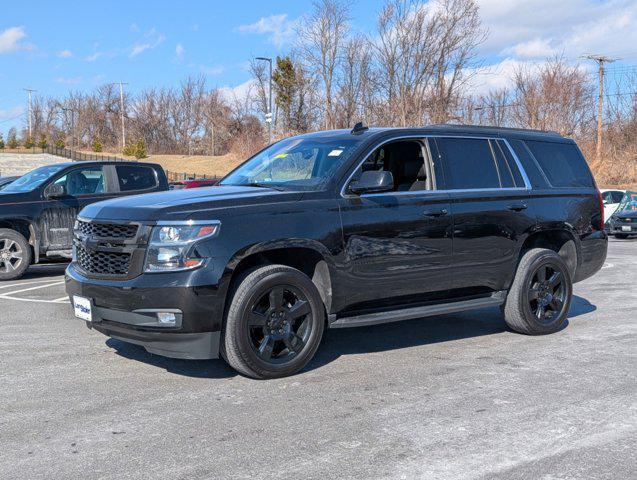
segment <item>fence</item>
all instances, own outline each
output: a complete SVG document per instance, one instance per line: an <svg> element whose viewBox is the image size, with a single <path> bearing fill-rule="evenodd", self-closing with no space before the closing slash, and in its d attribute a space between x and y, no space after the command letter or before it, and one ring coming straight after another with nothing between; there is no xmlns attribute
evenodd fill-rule
<svg viewBox="0 0 637 480"><path fill-rule="evenodd" d="M42 150L42 152L70 159L74 161L128 161L117 156L103 155L92 153L84 153L69 149L49 146Z"/></svg>
<svg viewBox="0 0 637 480"><path fill-rule="evenodd" d="M224 177L222 177L213 175L182 172L166 171L166 174L169 182L175 182L187 180L212 180L217 181Z"/></svg>

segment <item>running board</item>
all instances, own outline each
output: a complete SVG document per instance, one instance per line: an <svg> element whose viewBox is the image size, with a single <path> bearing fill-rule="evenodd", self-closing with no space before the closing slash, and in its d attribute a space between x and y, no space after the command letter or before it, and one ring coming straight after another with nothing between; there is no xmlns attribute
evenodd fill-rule
<svg viewBox="0 0 637 480"><path fill-rule="evenodd" d="M459 301L390 311L335 318L335 315L331 315L329 328L345 328L374 325L418 318L459 312L483 308L500 306L504 303L506 296L506 291L498 291L487 297Z"/></svg>

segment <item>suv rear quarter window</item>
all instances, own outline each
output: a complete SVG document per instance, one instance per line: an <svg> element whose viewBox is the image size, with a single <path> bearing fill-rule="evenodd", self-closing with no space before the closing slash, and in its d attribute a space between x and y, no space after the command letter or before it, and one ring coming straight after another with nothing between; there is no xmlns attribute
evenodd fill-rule
<svg viewBox="0 0 637 480"><path fill-rule="evenodd" d="M525 142L538 164L543 171L551 185L558 188L587 187L594 187L594 181L585 159L575 144L569 143L559 143L531 140Z"/></svg>
<svg viewBox="0 0 637 480"><path fill-rule="evenodd" d="M157 180L154 169L150 167L141 165L117 165L116 170L120 191L127 191L146 190L154 188L157 186Z"/></svg>

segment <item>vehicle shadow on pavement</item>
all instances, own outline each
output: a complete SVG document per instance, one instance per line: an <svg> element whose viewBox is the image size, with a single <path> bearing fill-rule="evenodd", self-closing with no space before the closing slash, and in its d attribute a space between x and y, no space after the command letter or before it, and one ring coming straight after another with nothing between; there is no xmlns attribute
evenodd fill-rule
<svg viewBox="0 0 637 480"><path fill-rule="evenodd" d="M42 279L63 275L69 262L62 262L60 263L50 263L30 266L25 273L19 280L22 281Z"/></svg>
<svg viewBox="0 0 637 480"><path fill-rule="evenodd" d="M106 341L107 346L114 349L115 353L125 358L142 362L156 367L165 369L167 372L191 377L204 378L225 378L237 376L237 372L232 369L222 360L188 360L174 359L148 353L143 347L111 338Z"/></svg>
<svg viewBox="0 0 637 480"><path fill-rule="evenodd" d="M342 355L380 352L457 340L501 333L509 331L498 307L474 311L438 316L358 328L328 330L315 357L304 370L312 370L332 362ZM561 330L568 327L569 321L576 317L595 311L597 307L584 298L574 295L572 301L567 321Z"/></svg>
<svg viewBox="0 0 637 480"><path fill-rule="evenodd" d="M345 355L388 351L501 333L509 331L498 308L490 308L475 311L431 317L365 327L327 330L314 359L301 371L307 371L322 367ZM140 361L178 375L202 378L227 378L239 375L222 360L187 360L173 359L148 353L143 347L113 339L108 339L105 344L114 350L116 354L131 360ZM569 320L596 310L597 307L584 298L574 295L569 313ZM564 327L568 326L568 320Z"/></svg>

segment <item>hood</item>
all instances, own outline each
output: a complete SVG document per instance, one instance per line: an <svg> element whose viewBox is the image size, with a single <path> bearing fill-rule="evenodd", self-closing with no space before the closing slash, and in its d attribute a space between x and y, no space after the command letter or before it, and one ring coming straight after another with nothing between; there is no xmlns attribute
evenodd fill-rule
<svg viewBox="0 0 637 480"><path fill-rule="evenodd" d="M615 212L612 217L618 218L616 217L626 218L637 219L637 211L625 211L621 212Z"/></svg>
<svg viewBox="0 0 637 480"><path fill-rule="evenodd" d="M80 212L80 216L91 219L149 221L166 220L186 220L196 216L202 218L207 217L205 211L225 208L276 202L299 200L302 194L298 192L283 192L267 188L235 186L215 186L192 189L184 189L122 197L95 203L87 206Z"/></svg>

